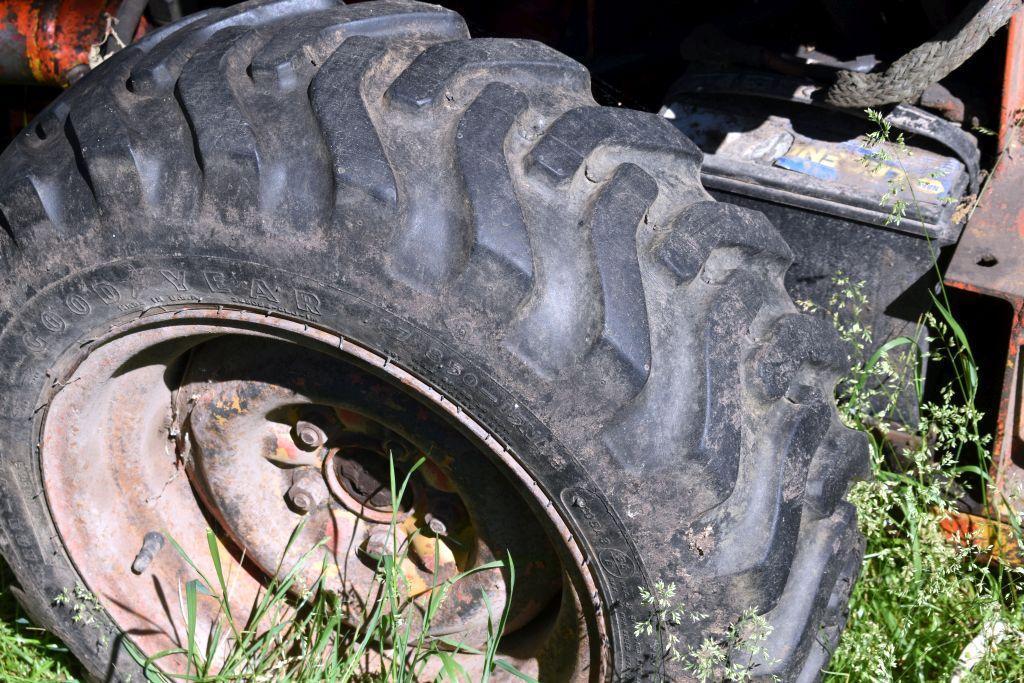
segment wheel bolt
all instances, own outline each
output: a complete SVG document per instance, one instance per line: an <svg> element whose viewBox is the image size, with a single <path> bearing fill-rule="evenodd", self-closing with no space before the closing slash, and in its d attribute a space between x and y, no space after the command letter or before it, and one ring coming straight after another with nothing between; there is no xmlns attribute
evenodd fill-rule
<svg viewBox="0 0 1024 683"><path fill-rule="evenodd" d="M399 528L394 528L394 539L388 529L380 529L369 534L366 539L363 546L363 552L373 560L378 561L385 556L394 554L396 547L400 552L407 535Z"/></svg>
<svg viewBox="0 0 1024 683"><path fill-rule="evenodd" d="M313 470L298 472L286 494L287 501L293 509L300 513L305 514L316 508L326 497L328 490L320 478Z"/></svg>
<svg viewBox="0 0 1024 683"><path fill-rule="evenodd" d="M301 446L307 449L312 450L322 447L326 442L326 435L322 429L310 422L301 420L296 423L295 427L296 435Z"/></svg>
<svg viewBox="0 0 1024 683"><path fill-rule="evenodd" d="M437 536L445 536L447 533L447 526L443 521L431 513L427 513L424 518L430 531Z"/></svg>
<svg viewBox="0 0 1024 683"><path fill-rule="evenodd" d="M157 554L163 547L165 543L164 536L160 533L155 531L151 531L145 534L142 546L135 558L131 567L132 572L138 575L143 573L148 567Z"/></svg>

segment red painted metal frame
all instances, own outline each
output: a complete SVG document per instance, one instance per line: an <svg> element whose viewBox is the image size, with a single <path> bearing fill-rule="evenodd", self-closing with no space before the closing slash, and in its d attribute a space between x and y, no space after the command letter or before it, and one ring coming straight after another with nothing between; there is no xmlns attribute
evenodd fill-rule
<svg viewBox="0 0 1024 683"><path fill-rule="evenodd" d="M79 65L88 65L89 49L104 39L107 27L107 16L115 16L121 0L0 0L0 39L4 44L0 50L0 81L15 82L36 82L41 84L67 86L68 72Z"/></svg>
<svg viewBox="0 0 1024 683"><path fill-rule="evenodd" d="M995 488L1014 509L1024 512L1024 424L1021 407L1021 352L1024 347L1024 15L1019 13L1011 20L1008 36L999 136L1001 154L991 177L984 188L946 273L946 284L952 287L1005 300L1012 306L1013 319L994 444L995 453L993 471ZM1002 517L995 508L989 511L995 519ZM992 506L998 498L990 496Z"/></svg>
<svg viewBox="0 0 1024 683"><path fill-rule="evenodd" d="M1006 59L1004 71L999 138L1001 145L1004 149L1008 142L1011 129L1021 123L1018 119L1021 109L1024 104L1024 16L1019 13L1009 22Z"/></svg>

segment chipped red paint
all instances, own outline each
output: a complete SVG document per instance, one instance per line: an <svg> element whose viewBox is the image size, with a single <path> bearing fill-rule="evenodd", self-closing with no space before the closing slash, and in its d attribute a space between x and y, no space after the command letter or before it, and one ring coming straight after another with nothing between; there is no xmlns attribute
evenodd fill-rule
<svg viewBox="0 0 1024 683"><path fill-rule="evenodd" d="M67 72L79 65L87 65L90 48L104 39L107 23L107 15L115 16L120 0L0 0L0 42L4 43L0 52L0 82L36 82L41 84L67 86ZM144 31L147 26L139 25Z"/></svg>
<svg viewBox="0 0 1024 683"><path fill-rule="evenodd" d="M959 289L1005 300L1012 306L1013 314L994 444L993 476L997 495L990 495L990 513L995 520L1004 517L1005 504L1018 511L1024 511L1024 469L1018 464L1024 452L1024 423L1021 419L1021 351L1024 346L1024 202L1020 193L1024 183L1024 18L1019 14L1011 20L1008 40L1001 112L1000 141L1002 152L995 168L980 197L946 273L946 285Z"/></svg>
<svg viewBox="0 0 1024 683"><path fill-rule="evenodd" d="M1019 136L1021 110L1024 105L1024 20L1019 12L1009 23L1007 51L1004 70L1003 91L1001 104L999 137L1001 148L1006 148L1012 131L1015 127Z"/></svg>

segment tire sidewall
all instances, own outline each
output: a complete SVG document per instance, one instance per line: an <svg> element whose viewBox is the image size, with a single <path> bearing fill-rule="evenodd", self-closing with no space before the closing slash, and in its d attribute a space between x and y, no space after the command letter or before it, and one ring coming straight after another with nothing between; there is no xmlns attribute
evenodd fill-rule
<svg viewBox="0 0 1024 683"><path fill-rule="evenodd" d="M0 524L7 536L4 552L35 608L32 614L64 639L90 670L106 669L116 660L119 677L135 666L121 646L122 637L105 613L89 626L71 622L69 606L53 603L59 593L81 583L55 529L44 493L38 444L47 401L62 377L61 359L88 350L89 342L125 321L187 308L239 308L303 322L361 344L418 377L467 412L509 450L547 495L582 550L600 595L590 596L606 626L613 656L614 680L656 677L661 670L659 633L636 635L634 625L652 616L641 600L638 588L649 584L644 563L614 508L576 457L560 444L515 388L499 384L483 362L471 360L460 348L458 336L431 330L393 312L396 307L386 300L372 301L333 284L247 260L217 256L171 256L154 254L123 258L73 272L13 307L0 335Z"/></svg>

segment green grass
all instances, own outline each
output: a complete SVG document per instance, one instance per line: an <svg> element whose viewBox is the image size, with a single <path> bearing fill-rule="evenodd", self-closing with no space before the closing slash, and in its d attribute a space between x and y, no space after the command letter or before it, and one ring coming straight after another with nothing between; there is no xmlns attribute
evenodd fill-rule
<svg viewBox="0 0 1024 683"><path fill-rule="evenodd" d="M928 371L935 374L941 363L951 367L954 380L929 401L919 392L920 416L916 422L899 414L896 396L907 381L920 392L922 361L918 345L908 337L888 341L876 352L866 355L872 345L871 331L860 320L865 306L864 283L838 277L837 292L825 309L849 346L852 371L839 385L840 410L845 423L869 434L874 480L856 484L849 497L858 509L860 526L868 541L861 577L850 600L850 620L828 669L830 680L881 681L1004 681L1024 679L1024 616L1021 609L1021 572L993 562L979 563L980 549L950 544L939 527L962 493L960 482L973 476L987 482L990 441L979 432L980 413L976 410L977 368L967 340L942 297L923 321L932 336ZM912 434L911 446L896 448L879 437L892 427Z"/></svg>
<svg viewBox="0 0 1024 683"><path fill-rule="evenodd" d="M939 526L953 512L968 480L979 482L983 498L993 494L990 480L991 442L978 428L982 417L976 406L979 371L968 339L952 311L939 267L934 265L940 285L929 312L923 315L918 332L930 335L927 359L914 339L904 337L885 341L875 352L872 332L863 321L865 283L837 277L835 294L823 309L849 346L850 372L838 386L837 397L844 422L869 434L873 480L856 484L850 495L868 544L861 575L851 597L849 622L829 667L829 680L916 681L1024 681L1024 635L1023 570L1001 565L967 540L951 545ZM885 163L899 170L881 202L891 208L891 223L899 224L911 212L921 216L915 192L918 180L908 175L903 159L910 153L901 135L895 136L881 115L869 109L868 115L878 129L867 137L875 151L864 160L870 165ZM917 417L900 414L897 395L910 382L920 408ZM933 377L943 370L952 380L938 391L924 395L924 363ZM893 427L913 437L899 448L880 437ZM1006 509L1001 500L982 500L995 509ZM1021 528L1015 522L1011 533L1020 544Z"/></svg>
<svg viewBox="0 0 1024 683"><path fill-rule="evenodd" d="M78 680L80 673L76 662L67 650L57 639L38 627L32 625L11 594L10 588L13 578L6 564L0 561L0 679L11 683Z"/></svg>
<svg viewBox="0 0 1024 683"><path fill-rule="evenodd" d="M270 681L312 681L412 683L421 680L429 670L431 679L453 683L487 682L497 670L529 683L537 683L498 656L498 647L508 614L516 571L511 558L479 565L433 586L415 609L402 568L413 535L400 541L396 529L397 510L419 461L402 482L396 482L393 466L390 479L395 509L388 530L391 549L377 557L376 574L366 603L350 608L344 598L325 588L325 570L311 587L300 584L303 569L319 554L319 545L308 550L292 567L281 567L243 616L232 610L231 580L214 533L208 531L208 545L214 573L205 575L172 538L172 545L193 568L196 577L179 588L180 619L185 641L180 647L146 656L130 646L129 651L144 669L150 683ZM80 673L68 651L53 638L24 619L6 588L12 579L3 568L0 579L0 681L71 681ZM451 637L430 638L425 633L455 584L473 573L503 568L508 578L509 592L504 609L492 612L493 620L488 620L486 642L479 651ZM77 615L90 616L99 603L81 586L66 589L53 600L66 605ZM200 601L215 600L217 617L208 638L200 622ZM475 659L481 674L472 677L461 664L460 654ZM181 673L170 675L161 671L161 663Z"/></svg>

